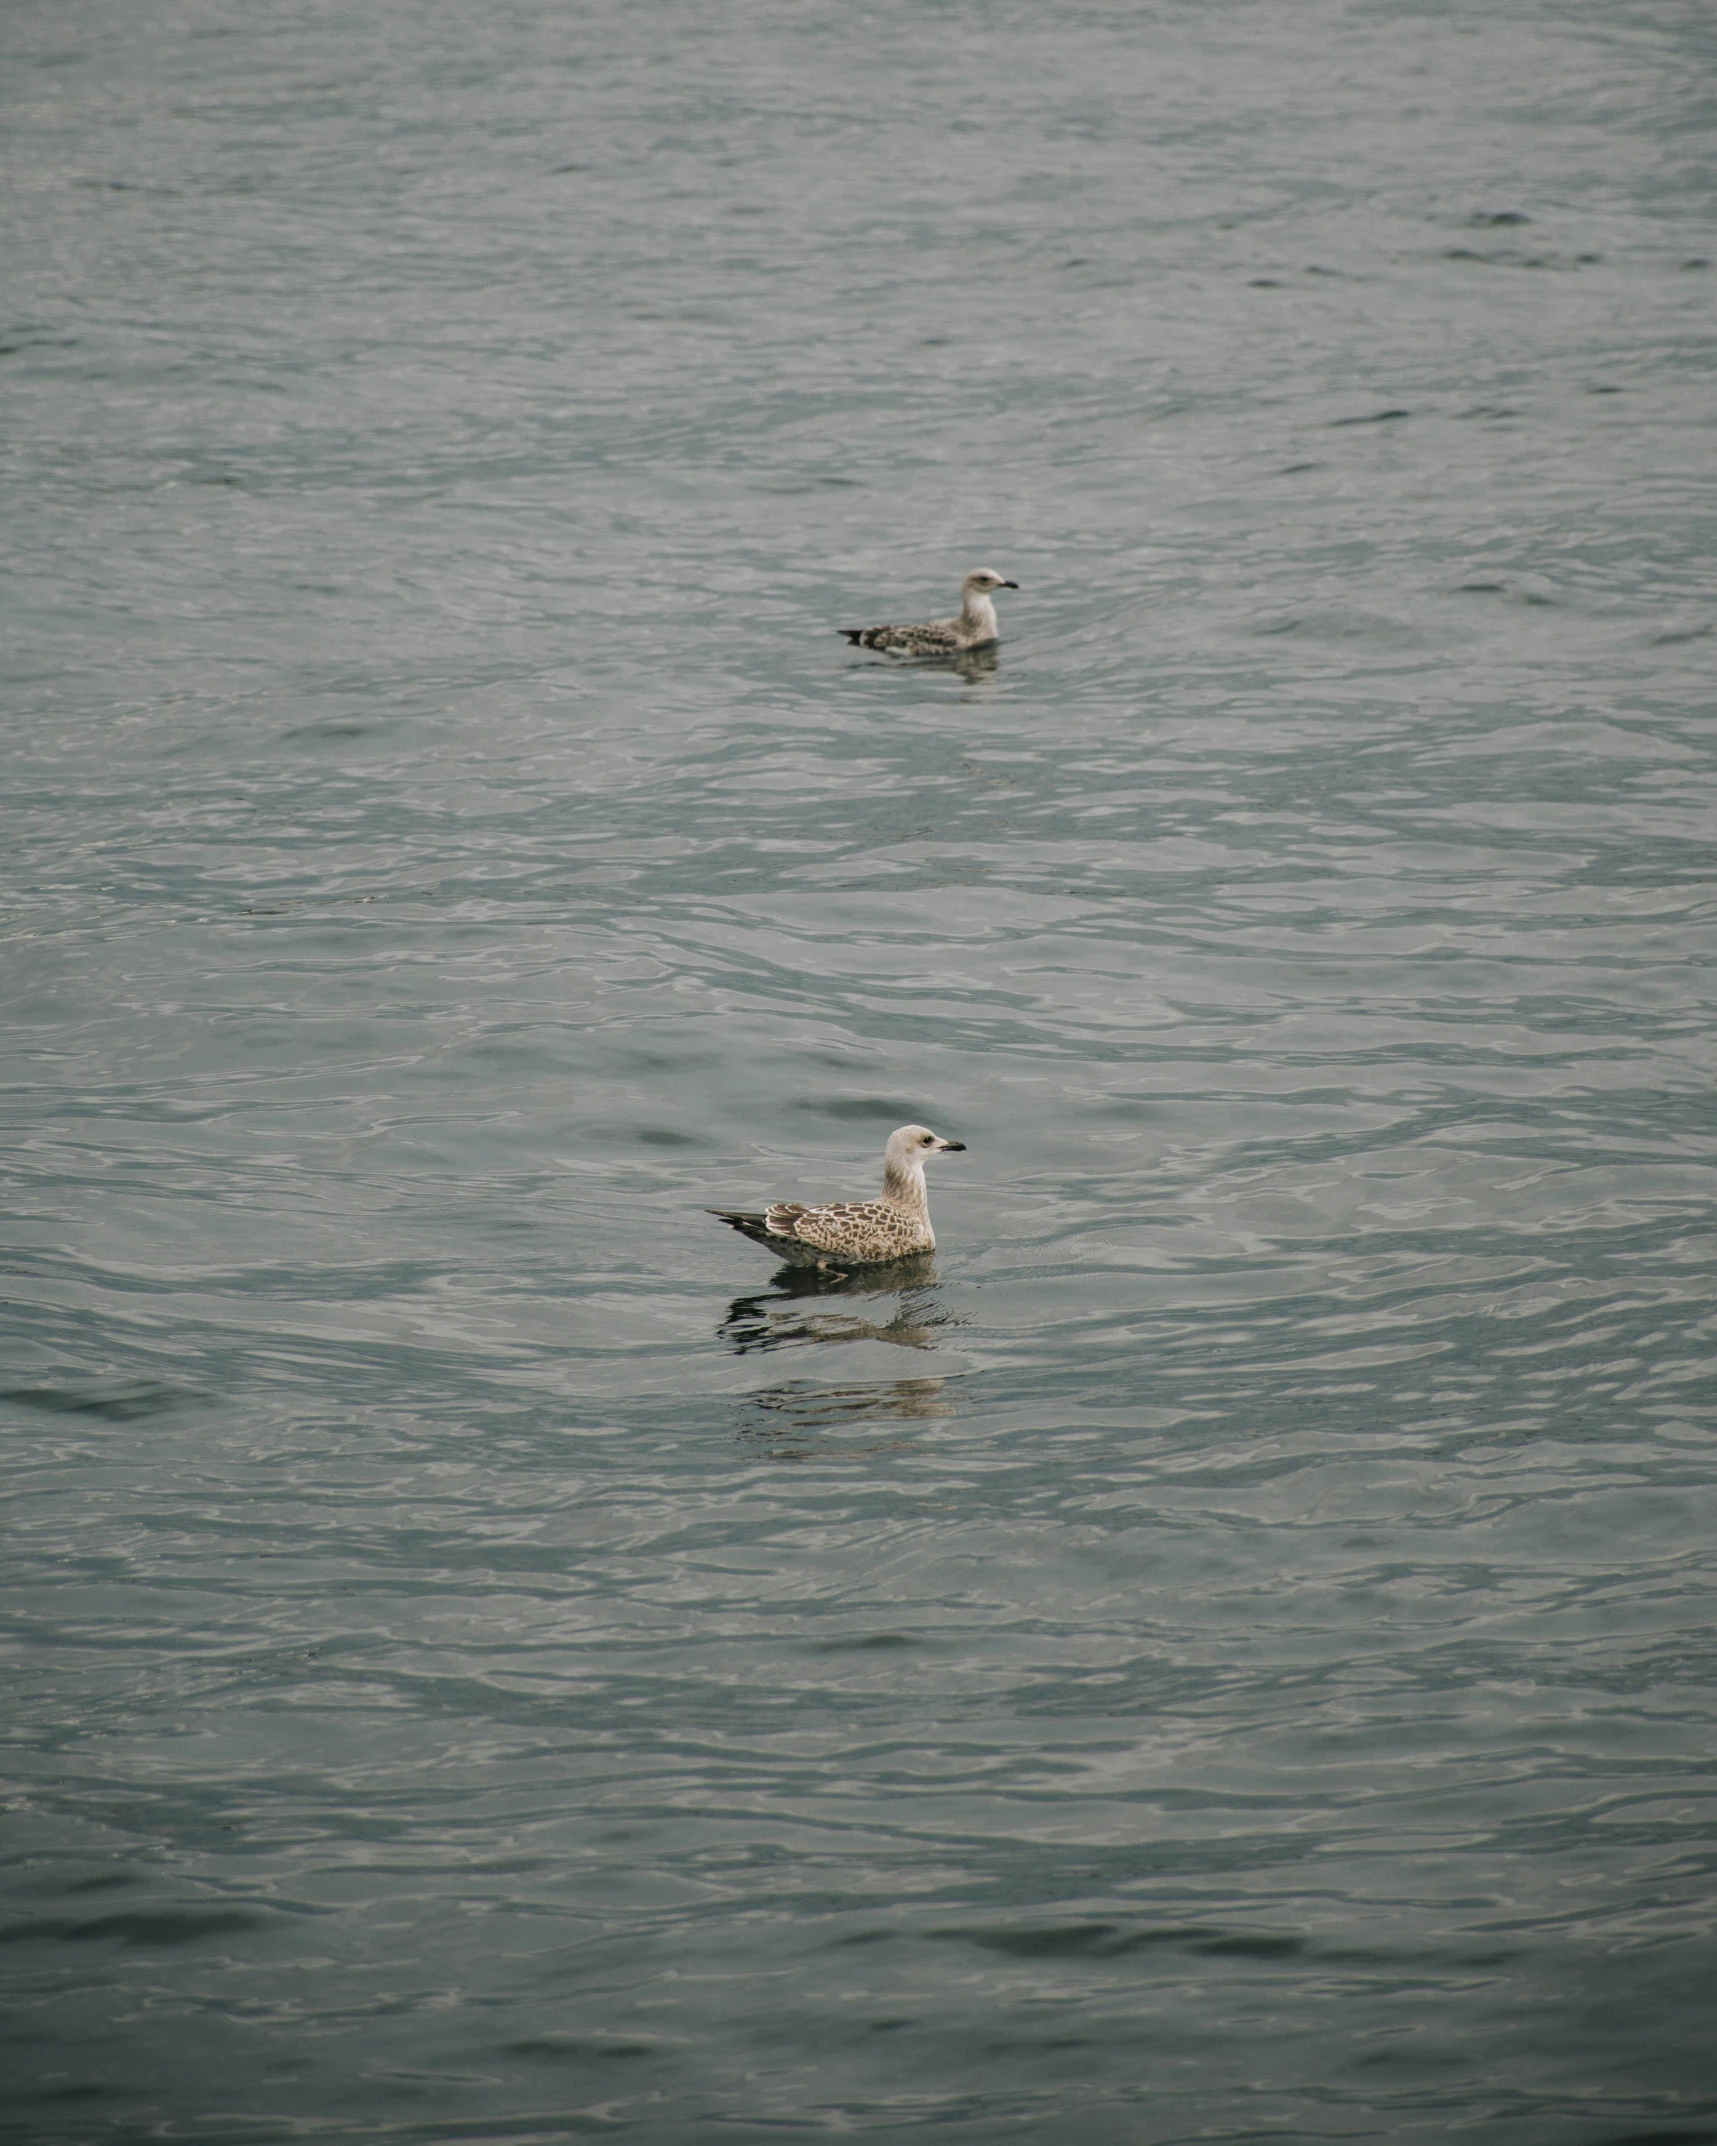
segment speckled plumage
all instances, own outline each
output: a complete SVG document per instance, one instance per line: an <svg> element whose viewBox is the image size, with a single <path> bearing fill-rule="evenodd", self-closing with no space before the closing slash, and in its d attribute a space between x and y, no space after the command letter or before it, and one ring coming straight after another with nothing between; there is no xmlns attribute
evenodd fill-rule
<svg viewBox="0 0 1717 2146"><path fill-rule="evenodd" d="M1018 584L984 568L967 574L962 584L962 610L956 618L911 625L885 625L856 629L840 629L853 645L895 655L918 657L954 655L991 645L999 639L999 628L992 595L997 588L1018 588Z"/></svg>
<svg viewBox="0 0 1717 2146"><path fill-rule="evenodd" d="M964 1150L963 1142L943 1140L922 1125L897 1128L885 1147L883 1192L879 1199L863 1202L835 1202L813 1206L795 1202L778 1202L761 1211L708 1210L790 1264L842 1267L895 1261L933 1251L936 1242L930 1221L923 1163L933 1154Z"/></svg>

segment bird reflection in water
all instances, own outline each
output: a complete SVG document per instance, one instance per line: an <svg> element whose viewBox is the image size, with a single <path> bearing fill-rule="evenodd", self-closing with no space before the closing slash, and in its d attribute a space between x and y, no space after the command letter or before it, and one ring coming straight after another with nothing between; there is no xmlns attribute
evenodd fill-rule
<svg viewBox="0 0 1717 2146"><path fill-rule="evenodd" d="M735 1298L717 1332L737 1355L783 1350L874 1341L922 1353L936 1350L940 1331L964 1323L941 1304L933 1253L918 1258L851 1272L783 1266L768 1290ZM920 1376L837 1385L794 1380L753 1393L745 1404L741 1430L745 1435L793 1439L796 1445L777 1456L792 1457L809 1449L801 1442L875 1418L925 1420L955 1413L944 1376Z"/></svg>
<svg viewBox="0 0 1717 2146"><path fill-rule="evenodd" d="M952 673L969 686L993 677L999 669L1000 653L998 646L993 644L951 653L920 656L903 663L897 660L886 660L857 666L883 670L932 670Z"/></svg>
<svg viewBox="0 0 1717 2146"><path fill-rule="evenodd" d="M971 684L995 674L999 666L999 649L994 643L987 646L965 651L953 658L948 667L955 671L966 683Z"/></svg>
<svg viewBox="0 0 1717 2146"><path fill-rule="evenodd" d="M807 1344L876 1340L918 1349L935 1347L935 1330L956 1322L939 1304L934 1253L851 1271L784 1265L778 1270L770 1290L735 1298L717 1333L739 1354ZM846 1310L812 1308L842 1298L874 1304L879 1311L894 1307L886 1320Z"/></svg>

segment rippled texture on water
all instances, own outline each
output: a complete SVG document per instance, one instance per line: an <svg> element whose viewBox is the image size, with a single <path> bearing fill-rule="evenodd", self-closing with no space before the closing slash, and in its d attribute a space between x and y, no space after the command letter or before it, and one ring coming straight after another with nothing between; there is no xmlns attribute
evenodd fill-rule
<svg viewBox="0 0 1717 2146"><path fill-rule="evenodd" d="M1713 826L1709 121L1717 17L1688 4L691 5L19 1L5 20L7 719L4 741L8 1602L6 2135L32 2140L944 2139L1598 2142L1713 2139ZM932 1166L938 1255L898 1276L784 1278L705 1207L872 1190L885 1133L918 1117L970 1148ZM942 613L971 564L1017 577L995 663L920 670L858 657L835 627Z"/></svg>

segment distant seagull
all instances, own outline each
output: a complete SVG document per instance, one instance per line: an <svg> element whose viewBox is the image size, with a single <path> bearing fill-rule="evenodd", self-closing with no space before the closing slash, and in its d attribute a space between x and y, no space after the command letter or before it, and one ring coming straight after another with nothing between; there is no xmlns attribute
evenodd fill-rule
<svg viewBox="0 0 1717 2146"><path fill-rule="evenodd" d="M907 1125L892 1133L885 1148L883 1189L881 1199L808 1206L794 1202L777 1203L760 1212L707 1210L790 1264L841 1267L896 1261L933 1251L936 1241L930 1222L924 1164L933 1154L964 1151L963 1142L945 1140L920 1125Z"/></svg>
<svg viewBox="0 0 1717 2146"><path fill-rule="evenodd" d="M884 625L859 629L840 629L855 646L906 656L923 656L957 654L994 644L1000 636L992 595L999 588L1017 589L1019 584L985 568L968 573L962 584L962 608L959 617L913 625Z"/></svg>

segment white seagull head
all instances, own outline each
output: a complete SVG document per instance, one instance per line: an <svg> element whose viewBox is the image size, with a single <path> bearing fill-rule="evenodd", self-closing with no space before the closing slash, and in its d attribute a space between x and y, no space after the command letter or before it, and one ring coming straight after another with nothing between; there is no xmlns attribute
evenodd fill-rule
<svg viewBox="0 0 1717 2146"><path fill-rule="evenodd" d="M907 1125L898 1129L890 1136L885 1151L885 1170L904 1173L922 1168L923 1163L935 1154L946 1152L964 1152L964 1142L946 1140L921 1125Z"/></svg>

